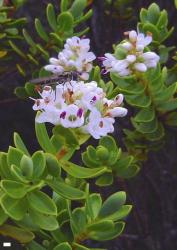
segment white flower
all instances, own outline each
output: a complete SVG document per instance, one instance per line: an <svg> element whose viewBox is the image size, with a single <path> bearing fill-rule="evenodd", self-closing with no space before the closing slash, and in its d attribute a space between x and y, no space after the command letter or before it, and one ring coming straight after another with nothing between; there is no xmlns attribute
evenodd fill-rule
<svg viewBox="0 0 177 250"><path fill-rule="evenodd" d="M50 61L50 64L45 66L44 68L48 71L49 71L55 74L59 73L59 74L65 71L76 71L80 73L80 78L86 81L89 77L89 73L92 69L92 65L93 59L94 61L96 57L93 52L90 52L90 40L88 39L81 39L78 37L73 37L67 39L63 49L58 55L58 59L54 58L50 58L49 63Z"/></svg>
<svg viewBox="0 0 177 250"><path fill-rule="evenodd" d="M121 49L121 46L125 51L125 58L121 59L121 60L116 58L115 56L109 53L106 53L104 58L103 65L105 69L105 73L110 72L116 73L120 76L122 77L127 76L131 74L135 71L144 72L146 72L148 68L155 68L160 58L156 53L152 52L145 52L144 54L144 50L152 41L152 37L151 33L147 33L147 35L131 30L133 31L125 32L125 35L128 35L128 38L118 45Z"/></svg>
<svg viewBox="0 0 177 250"><path fill-rule="evenodd" d="M147 67L148 68L152 68L156 67L158 62L160 58L156 53L152 52L145 52L147 53L143 53L141 57L144 59L144 63Z"/></svg>
<svg viewBox="0 0 177 250"><path fill-rule="evenodd" d="M55 91L49 86L45 86L42 92L39 92L40 98L36 100L32 98L35 102L33 109L41 111L36 118L36 122L41 123L45 122L49 122L55 125L59 124L66 128L79 128L92 136L97 139L108 134L113 132L114 130L113 124L115 120L114 117L124 117L127 113L127 109L120 107L123 101L123 95L121 94L118 95L112 100L107 99L105 93L102 88L98 87L96 82L93 81L88 83L84 83L83 81L73 81L69 82L66 82L64 86L62 85L57 85Z"/></svg>
<svg viewBox="0 0 177 250"><path fill-rule="evenodd" d="M93 109L90 114L88 120L89 118L89 121L87 125L83 128L84 132L86 132L92 135L95 139L99 139L100 137L105 136L109 133L113 133L114 129L113 124L115 121L113 118L107 117L102 117L100 112L96 109Z"/></svg>
<svg viewBox="0 0 177 250"><path fill-rule="evenodd" d="M45 111L39 113L36 117L35 121L38 123L43 123L47 122L51 123L55 125L60 124L60 118L59 113L57 109L53 107L47 107L49 108Z"/></svg>
<svg viewBox="0 0 177 250"><path fill-rule="evenodd" d="M134 69L141 72L146 72L147 70L147 66L143 63L135 63L134 65Z"/></svg>
<svg viewBox="0 0 177 250"><path fill-rule="evenodd" d="M81 127L83 125L84 121L84 114L83 109L78 107L78 106L74 104L70 104L72 105L69 105L65 108L61 110L60 114L60 118L61 124L62 126L68 128L72 128Z"/></svg>

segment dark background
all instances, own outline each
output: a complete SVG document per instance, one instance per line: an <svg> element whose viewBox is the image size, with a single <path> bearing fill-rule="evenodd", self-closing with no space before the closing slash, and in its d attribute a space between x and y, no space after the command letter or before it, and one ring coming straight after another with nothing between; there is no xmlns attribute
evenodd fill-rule
<svg viewBox="0 0 177 250"><path fill-rule="evenodd" d="M101 243L94 242L91 247L102 247L111 250L177 250L177 146L177 131L174 129L168 129L167 136L167 142L164 148L158 152L150 152L148 161L144 165L138 176L124 183L117 179L112 187L101 189L98 190L106 196L118 190L125 190L127 194L128 203L134 206L133 210L127 220L125 231L119 238L112 241ZM23 85L25 80L12 69L13 65L9 65L9 71L0 76L0 151L6 151L12 142L13 132L18 131L32 152L39 148L35 138L34 125L34 120L35 114L31 107L33 103L29 100L20 100L15 97L13 93L15 86ZM100 56L109 51L112 52L112 44L121 39L124 31L132 29L136 29L136 25L141 7L146 7L153 1L147 0L141 1L135 0L131 0L127 6L132 8L132 17L122 17L124 14L124 9L115 10L112 3L105 8L104 0L96 0L92 2L93 16L91 20L86 24L90 26L90 31L88 35L92 42L92 49L96 54ZM33 21L34 17L45 18L45 7L49 1L54 4L58 9L58 0L52 0L51 1L43 0L39 1L35 0L27 0L27 3L17 12L18 16L25 16L29 19L28 30L33 33ZM177 11L172 0L161 0L153 2L159 3L160 7L168 10L170 27L176 25L176 20ZM121 128L127 126L123 119L114 135L117 141L120 145ZM175 45L177 40L176 28L169 42L166 42L170 45ZM12 242L12 250L21 249L18 243ZM3 248L0 242L0 249L4 249ZM2 238L3 241L8 239Z"/></svg>

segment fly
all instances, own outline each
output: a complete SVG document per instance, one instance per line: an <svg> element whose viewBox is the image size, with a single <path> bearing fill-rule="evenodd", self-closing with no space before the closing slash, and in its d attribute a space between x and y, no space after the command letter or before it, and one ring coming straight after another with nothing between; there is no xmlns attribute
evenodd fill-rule
<svg viewBox="0 0 177 250"><path fill-rule="evenodd" d="M30 80L29 82L33 84L50 85L63 84L68 81L70 82L70 81L74 80L78 80L78 78L80 74L78 72L74 71L70 72L65 72L61 74L54 74L48 77L43 77Z"/></svg>

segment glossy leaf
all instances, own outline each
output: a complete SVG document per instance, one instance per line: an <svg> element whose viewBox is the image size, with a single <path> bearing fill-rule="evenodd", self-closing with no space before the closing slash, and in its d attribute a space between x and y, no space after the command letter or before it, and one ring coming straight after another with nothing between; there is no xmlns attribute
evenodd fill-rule
<svg viewBox="0 0 177 250"><path fill-rule="evenodd" d="M57 208L55 204L51 198L47 195L44 193L40 191L33 191L35 192L28 193L27 197L30 207L39 212L42 212L43 214L52 215L56 215L57 213Z"/></svg>
<svg viewBox="0 0 177 250"><path fill-rule="evenodd" d="M9 217L10 217L15 220L21 220L24 216L27 210L27 204L25 199L14 199L5 194L1 197L1 198L0 202L3 209L5 213L9 215Z"/></svg>
<svg viewBox="0 0 177 250"><path fill-rule="evenodd" d="M4 191L11 197L15 199L19 199L24 197L26 195L28 188L28 186L22 183L14 181L8 180L2 180L1 182L1 186Z"/></svg>
<svg viewBox="0 0 177 250"><path fill-rule="evenodd" d="M66 183L55 180L51 181L49 181L49 180L45 182L57 193L63 197L67 199L73 200L77 200L84 199L85 197L85 193L82 191L76 188L72 187L67 184Z"/></svg>
<svg viewBox="0 0 177 250"><path fill-rule="evenodd" d="M38 151L34 153L32 157L33 164L34 168L33 173L33 178L40 178L44 172L46 164L46 161L44 153L42 151Z"/></svg>
<svg viewBox="0 0 177 250"><path fill-rule="evenodd" d="M19 134L15 132L14 135L14 143L17 149L21 150L22 152L29 156L30 156L30 155L26 147Z"/></svg>
<svg viewBox="0 0 177 250"><path fill-rule="evenodd" d="M100 217L98 218L103 218L114 213L123 205L124 205L124 204L126 200L126 196L125 192L119 192L115 193L109 197L108 198L103 204L98 216Z"/></svg>
<svg viewBox="0 0 177 250"><path fill-rule="evenodd" d="M79 178L93 178L98 176L106 172L107 170L107 168L105 167L93 168L93 169L81 167L71 162L66 161L62 160L60 160L59 163L62 168L69 174L74 177Z"/></svg>

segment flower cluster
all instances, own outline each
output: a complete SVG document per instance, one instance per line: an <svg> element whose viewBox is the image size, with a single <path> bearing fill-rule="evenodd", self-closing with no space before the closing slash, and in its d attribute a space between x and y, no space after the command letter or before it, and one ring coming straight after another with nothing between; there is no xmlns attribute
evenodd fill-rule
<svg viewBox="0 0 177 250"><path fill-rule="evenodd" d="M89 52L90 48L90 40L88 39L81 39L78 37L73 37L67 39L63 49L58 55L58 59L54 58L50 58L49 63L50 61L50 64L45 66L45 70L49 71L55 74L59 73L60 74L67 71L76 71L80 74L80 78L83 80L88 80L89 74L92 68L92 61L96 58L93 52Z"/></svg>
<svg viewBox="0 0 177 250"><path fill-rule="evenodd" d="M129 36L128 37L128 38L118 45L118 52L116 56L113 55L109 53L106 53L104 58L103 59L103 65L105 68L106 73L108 72L112 72L116 73L120 76L126 76L131 74L135 71L143 72L147 71L148 68L155 68L160 58L159 57L156 53L149 51L144 52L144 51L148 45L152 42L152 36L149 32L146 36L142 33L138 33L134 30L129 32L125 32L125 35Z"/></svg>
<svg viewBox="0 0 177 250"><path fill-rule="evenodd" d="M64 86L62 85L57 85L55 91L49 86L45 86L42 92L39 92L41 99L35 99L35 103L33 107L34 110L41 110L40 114L36 118L36 122L41 123L47 122L51 123L55 125L59 124L66 128L81 128L82 131L91 135L96 139L98 139L102 136L104 136L114 131L113 125L115 121L115 117L124 117L127 113L127 109L119 106L123 103L123 94L116 95L118 96L112 100L108 100L102 88L98 87L96 82L93 81L88 83L84 83L83 81L76 82L77 81L66 82Z"/></svg>

